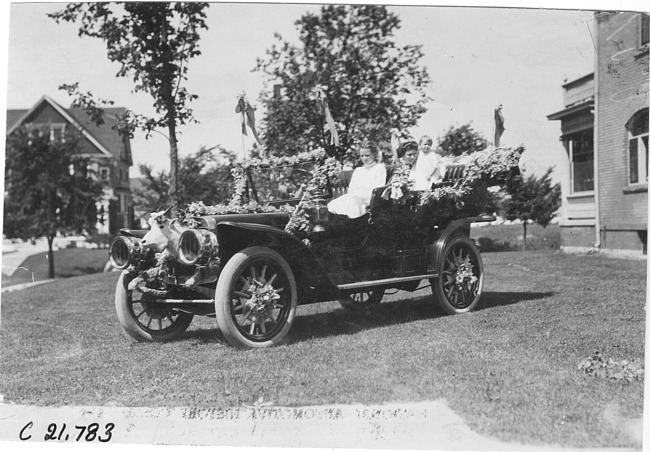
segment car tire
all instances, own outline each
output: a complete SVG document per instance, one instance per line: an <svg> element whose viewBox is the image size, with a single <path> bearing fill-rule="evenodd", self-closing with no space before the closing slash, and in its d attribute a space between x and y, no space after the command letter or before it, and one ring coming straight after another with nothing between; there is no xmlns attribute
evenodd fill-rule
<svg viewBox="0 0 650 452"><path fill-rule="evenodd" d="M443 250L438 271L438 277L431 279L431 287L434 298L442 309L449 314L458 314L472 311L478 304L482 293L483 283L483 262L479 251L474 242L468 237L464 235L459 235L451 238Z"/></svg>
<svg viewBox="0 0 650 452"><path fill-rule="evenodd" d="M272 346L281 342L292 326L295 316L297 304L297 285L291 268L287 262L278 252L266 247L257 246L244 249L232 256L224 266L217 283L215 297L215 307L217 322L222 333L230 344L240 349L261 348Z"/></svg>
<svg viewBox="0 0 650 452"><path fill-rule="evenodd" d="M150 302L151 297L143 293L140 298L134 299L133 291L129 290L128 286L131 279L126 272L122 272L117 283L115 293L115 306L119 322L126 333L138 342L144 342L148 341L161 342L170 341L179 337L189 327L194 315L173 309L168 305Z"/></svg>

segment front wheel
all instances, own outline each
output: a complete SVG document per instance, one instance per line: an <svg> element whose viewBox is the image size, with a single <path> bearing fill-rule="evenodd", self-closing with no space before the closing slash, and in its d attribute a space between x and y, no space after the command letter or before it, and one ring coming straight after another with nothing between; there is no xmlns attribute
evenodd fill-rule
<svg viewBox="0 0 650 452"><path fill-rule="evenodd" d="M131 279L123 271L117 282L115 294L115 305L119 322L127 334L139 342L151 341L160 342L169 341L177 338L187 329L193 319L193 315L173 309L168 305L155 302L152 296L127 289Z"/></svg>
<svg viewBox="0 0 650 452"><path fill-rule="evenodd" d="M245 249L235 254L224 266L217 283L215 297L215 307L217 320L220 330L231 345L243 349L268 347L281 342L292 326L296 312L297 300L297 286L290 266L280 254L271 249L257 246Z"/></svg>
<svg viewBox="0 0 650 452"><path fill-rule="evenodd" d="M483 282L483 263L478 249L472 240L466 236L456 236L445 246L439 269L439 276L431 280L431 285L433 296L443 310L449 314L457 314L471 311L477 306L482 292Z"/></svg>

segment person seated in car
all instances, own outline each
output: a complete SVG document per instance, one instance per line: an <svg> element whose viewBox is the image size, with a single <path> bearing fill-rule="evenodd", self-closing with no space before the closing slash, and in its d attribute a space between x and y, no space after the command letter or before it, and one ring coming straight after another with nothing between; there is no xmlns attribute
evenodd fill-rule
<svg viewBox="0 0 650 452"><path fill-rule="evenodd" d="M378 161L380 154L377 147L366 145L361 148L359 155L363 166L356 168L352 174L347 193L335 199L328 203L328 211L334 214L344 215L350 218L358 218L365 214L370 202L373 189L386 185L386 166Z"/></svg>
<svg viewBox="0 0 650 452"><path fill-rule="evenodd" d="M415 190L426 190L431 189L432 184L441 182L444 178L446 167L444 160L432 147L433 141L429 135L422 136L418 147L419 151L416 163L413 169L412 174L415 182L413 188Z"/></svg>
<svg viewBox="0 0 650 452"><path fill-rule="evenodd" d="M412 169L417 159L418 153L418 145L416 141L410 140L400 145L396 151L397 160L391 166L387 168L387 182L390 183L393 175L397 169L405 166Z"/></svg>

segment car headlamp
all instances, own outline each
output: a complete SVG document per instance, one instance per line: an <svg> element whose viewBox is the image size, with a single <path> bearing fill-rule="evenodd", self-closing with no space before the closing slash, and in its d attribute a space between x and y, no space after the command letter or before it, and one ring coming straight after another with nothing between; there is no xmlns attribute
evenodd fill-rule
<svg viewBox="0 0 650 452"><path fill-rule="evenodd" d="M193 265L207 262L211 257L215 257L218 252L218 244L216 235L212 232L204 229L190 229L183 232L179 240L179 261L184 264L189 265Z"/></svg>

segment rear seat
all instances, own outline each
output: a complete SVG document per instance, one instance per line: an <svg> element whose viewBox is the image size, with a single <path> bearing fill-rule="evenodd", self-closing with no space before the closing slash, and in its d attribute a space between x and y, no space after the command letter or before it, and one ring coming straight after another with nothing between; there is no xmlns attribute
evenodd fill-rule
<svg viewBox="0 0 650 452"><path fill-rule="evenodd" d="M447 167L446 168L445 174L441 183L443 185L452 185L456 183L464 177L465 173L465 164L455 164Z"/></svg>
<svg viewBox="0 0 650 452"><path fill-rule="evenodd" d="M350 181L352 176L353 170L346 170L341 173L339 177L339 181L335 184L331 184L332 195L332 199L337 198L347 193Z"/></svg>

